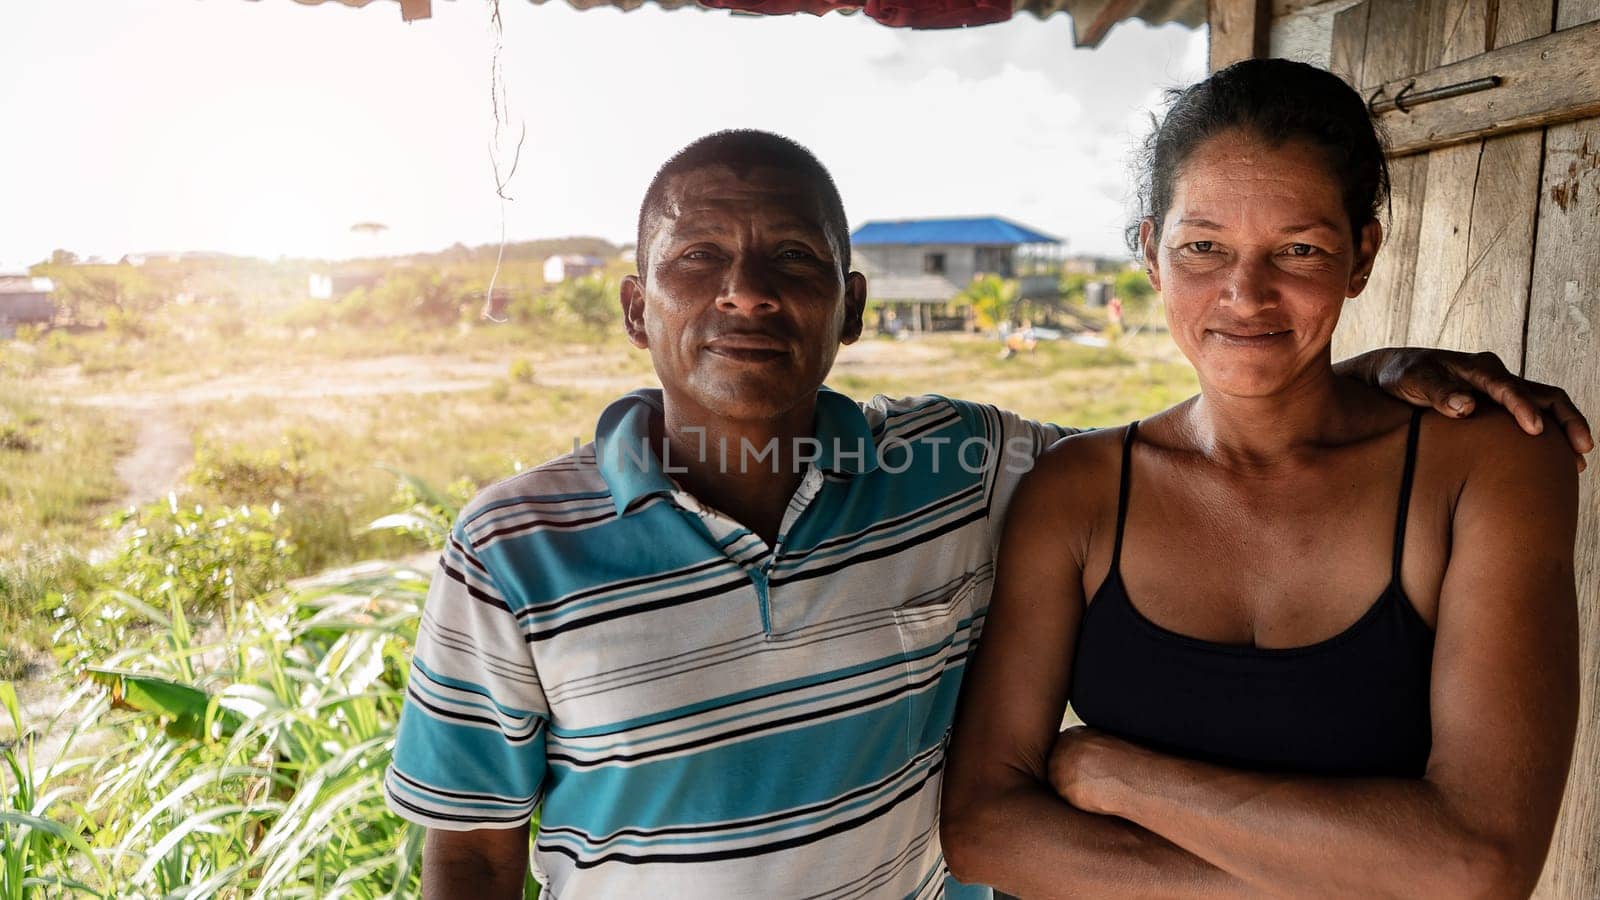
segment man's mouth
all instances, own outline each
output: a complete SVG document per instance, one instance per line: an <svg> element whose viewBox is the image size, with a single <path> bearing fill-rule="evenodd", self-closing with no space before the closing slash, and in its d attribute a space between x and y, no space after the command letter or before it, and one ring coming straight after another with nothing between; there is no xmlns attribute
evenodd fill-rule
<svg viewBox="0 0 1600 900"><path fill-rule="evenodd" d="M1229 330L1228 331L1212 329L1207 333L1227 343L1243 346L1261 346L1275 343L1290 336L1293 332L1289 329L1277 330L1251 329Z"/></svg>
<svg viewBox="0 0 1600 900"><path fill-rule="evenodd" d="M706 350L711 353L732 360L742 362L768 362L788 355L788 343L778 338L763 334L731 334L716 338L706 344Z"/></svg>

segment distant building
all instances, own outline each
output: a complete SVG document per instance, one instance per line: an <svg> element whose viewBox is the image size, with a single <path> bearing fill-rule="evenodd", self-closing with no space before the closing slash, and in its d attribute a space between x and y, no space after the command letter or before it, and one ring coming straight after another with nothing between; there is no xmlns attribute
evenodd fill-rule
<svg viewBox="0 0 1600 900"><path fill-rule="evenodd" d="M55 306L51 298L54 286L50 279L18 275L0 275L0 334L8 336L14 334L17 326L27 324L48 324L54 320Z"/></svg>
<svg viewBox="0 0 1600 900"><path fill-rule="evenodd" d="M358 288L371 287L381 280L381 275L373 273L311 273L308 278L308 297L317 300L331 300L341 298Z"/></svg>
<svg viewBox="0 0 1600 900"><path fill-rule="evenodd" d="M911 331L957 330L965 326L966 317L951 308L952 301L976 278L989 273L1019 280L1019 299L1054 297L1058 290L1058 264L1065 247L1061 239L999 217L969 217L866 222L851 235L853 267L867 275L869 300L878 302L902 328ZM1047 269L1049 274L1033 274L1032 269Z"/></svg>
<svg viewBox="0 0 1600 900"><path fill-rule="evenodd" d="M605 266L605 261L599 257L573 254L567 254L548 257L544 265L544 282L553 284L584 277L600 271Z"/></svg>
<svg viewBox="0 0 1600 900"><path fill-rule="evenodd" d="M119 259L118 263L140 267L152 263L211 262L234 260L242 258L230 254L212 251L148 251L126 254ZM104 262L96 257L91 257L84 262L91 263Z"/></svg>

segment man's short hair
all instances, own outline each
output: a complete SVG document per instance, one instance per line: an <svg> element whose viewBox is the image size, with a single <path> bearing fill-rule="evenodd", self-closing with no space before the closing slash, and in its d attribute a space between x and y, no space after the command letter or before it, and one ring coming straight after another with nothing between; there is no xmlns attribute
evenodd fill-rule
<svg viewBox="0 0 1600 900"><path fill-rule="evenodd" d="M757 167L767 167L797 173L811 180L822 193L825 220L822 224L835 240L842 253L841 271L850 272L850 238L847 219L839 192L829 172L809 150L789 138L755 129L736 129L720 131L698 139L677 152L659 169L649 185L639 211L636 242L636 264L640 277L646 276L646 252L649 227L660 214L667 188L675 176L715 165L726 165L742 176Z"/></svg>

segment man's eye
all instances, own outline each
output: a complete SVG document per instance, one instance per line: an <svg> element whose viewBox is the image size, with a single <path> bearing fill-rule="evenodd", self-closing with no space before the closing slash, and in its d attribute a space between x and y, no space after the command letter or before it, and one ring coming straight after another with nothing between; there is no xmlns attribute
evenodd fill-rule
<svg viewBox="0 0 1600 900"><path fill-rule="evenodd" d="M1212 251L1213 247L1213 242L1209 241L1194 241L1186 245L1191 251L1199 253L1208 253Z"/></svg>
<svg viewBox="0 0 1600 900"><path fill-rule="evenodd" d="M1316 248L1308 244L1298 243L1290 245L1290 251L1291 255L1304 257L1313 255L1318 252Z"/></svg>
<svg viewBox="0 0 1600 900"><path fill-rule="evenodd" d="M813 254L805 250L798 248L787 248L779 252L779 258L787 260L799 260L812 258Z"/></svg>
<svg viewBox="0 0 1600 900"><path fill-rule="evenodd" d="M701 261L711 259L712 255L710 251L702 249L691 250L684 254L685 259Z"/></svg>

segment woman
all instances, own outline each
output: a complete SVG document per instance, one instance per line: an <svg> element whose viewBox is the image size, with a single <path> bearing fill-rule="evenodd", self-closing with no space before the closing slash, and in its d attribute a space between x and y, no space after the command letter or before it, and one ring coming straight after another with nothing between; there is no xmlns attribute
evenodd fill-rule
<svg viewBox="0 0 1600 900"><path fill-rule="evenodd" d="M1525 896L1536 884L1558 810L1574 737L1577 697L1576 609L1573 564L1577 488L1569 450L1555 428L1529 439L1498 410L1459 421L1421 412L1332 373L1329 345L1343 302L1362 293L1383 235L1376 216L1387 186L1381 145L1360 97L1329 72L1284 60L1237 64L1180 93L1150 141L1140 247L1177 343L1198 372L1201 394L1135 425L1068 438L1047 453L1013 501L983 642L965 686L945 783L941 836L954 875L1021 895ZM1057 732L1068 700L1087 726Z"/></svg>

